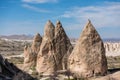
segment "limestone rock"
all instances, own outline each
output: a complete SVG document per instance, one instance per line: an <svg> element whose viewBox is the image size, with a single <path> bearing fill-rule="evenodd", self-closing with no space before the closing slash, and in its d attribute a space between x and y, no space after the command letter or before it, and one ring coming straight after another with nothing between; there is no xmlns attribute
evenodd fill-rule
<svg viewBox="0 0 120 80"><path fill-rule="evenodd" d="M72 73L79 77L90 77L96 75L105 75L107 71L107 62L105 54L105 50L104 47L103 42L100 37L100 36L96 30L91 23L91 21L88 21L87 25L85 27L82 32L80 37L73 50L69 58L69 68Z"/></svg>
<svg viewBox="0 0 120 80"><path fill-rule="evenodd" d="M40 50L37 57L37 63L36 70L40 73L44 74L44 75L48 74L52 74L55 70L56 66L55 67L54 53L53 46L54 32L54 28L55 28L51 21L49 20L45 26L44 34L42 42L40 48Z"/></svg>
<svg viewBox="0 0 120 80"><path fill-rule="evenodd" d="M24 69L25 71L29 71L31 69L35 69L37 57L40 47L42 40L42 38L38 32L34 38L32 45L33 46L27 45L25 46L24 51Z"/></svg>
<svg viewBox="0 0 120 80"><path fill-rule="evenodd" d="M57 21L55 29L55 36L54 43L55 47L54 45L55 59L56 59L55 62L56 60L57 70L67 69L67 63L68 57L70 54L72 50L72 46L69 39L66 34L63 28L61 23L59 22L61 21Z"/></svg>

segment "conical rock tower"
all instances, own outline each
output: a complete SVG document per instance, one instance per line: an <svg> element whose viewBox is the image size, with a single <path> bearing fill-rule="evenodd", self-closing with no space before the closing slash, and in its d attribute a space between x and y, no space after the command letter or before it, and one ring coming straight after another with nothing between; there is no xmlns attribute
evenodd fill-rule
<svg viewBox="0 0 120 80"><path fill-rule="evenodd" d="M73 47L72 46L70 42L70 40L66 34L64 30L60 21L57 21L55 29L55 33L54 44L54 49L56 61L58 71L59 70L67 69L67 64L68 56L69 56L71 52Z"/></svg>
<svg viewBox="0 0 120 80"><path fill-rule="evenodd" d="M37 57L38 53L40 49L41 41L42 43L42 38L40 34L38 32L34 37L34 39L32 45L33 46L27 45L24 47L24 70L28 72L32 69L35 69Z"/></svg>
<svg viewBox="0 0 120 80"><path fill-rule="evenodd" d="M77 77L89 77L97 75L105 75L107 71L107 62L105 54L105 50L102 39L101 40L100 36L96 30L91 23L90 19L87 24L84 28L79 39L74 48L69 58L69 63L68 61L70 71Z"/></svg>
<svg viewBox="0 0 120 80"><path fill-rule="evenodd" d="M37 63L36 70L40 73L44 75L48 75L54 73L55 70L56 72L55 68L56 69L55 61L54 54L53 46L54 32L55 27L54 27L53 23L49 20L46 24L45 26L43 39L40 47L40 50L37 57Z"/></svg>

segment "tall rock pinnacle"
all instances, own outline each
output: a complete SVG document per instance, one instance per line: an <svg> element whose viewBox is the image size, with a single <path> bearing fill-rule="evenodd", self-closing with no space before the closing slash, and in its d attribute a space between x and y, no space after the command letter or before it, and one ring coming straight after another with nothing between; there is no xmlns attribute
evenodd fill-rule
<svg viewBox="0 0 120 80"><path fill-rule="evenodd" d="M49 19L45 26L44 34L44 38L46 38L50 40L52 40L54 37L54 28L55 28L53 24Z"/></svg>
<svg viewBox="0 0 120 80"><path fill-rule="evenodd" d="M37 56L40 49L41 41L42 43L42 38L38 32L34 37L34 39L31 47L28 45L25 46L24 51L24 70L30 72L28 71L36 66L36 64Z"/></svg>
<svg viewBox="0 0 120 80"><path fill-rule="evenodd" d="M32 45L31 49L32 47L32 52L36 53L37 54L38 54L42 40L42 38L40 34L38 33L37 33L34 38Z"/></svg>
<svg viewBox="0 0 120 80"><path fill-rule="evenodd" d="M105 54L105 50L104 47L103 42L100 37L100 36L96 30L91 23L90 19L87 24L84 28L79 39L74 48L69 58L69 63L68 61L70 71L76 75L77 76L82 77L80 76L85 77L90 77L96 75L105 75L107 71L107 62Z"/></svg>
<svg viewBox="0 0 120 80"><path fill-rule="evenodd" d="M55 28L51 21L50 20L46 23L45 27L43 39L40 47L40 50L37 57L37 64L36 69L39 73L46 74L52 74L55 70L56 67L55 64L54 60L55 62L54 57L53 42L52 44L54 37L54 28Z"/></svg>
<svg viewBox="0 0 120 80"><path fill-rule="evenodd" d="M56 60L57 68L58 70L67 69L67 59L69 58L67 58L71 52L72 50L72 46L69 39L66 34L64 30L60 21L57 21L55 29L55 37L54 42L55 48L54 49Z"/></svg>

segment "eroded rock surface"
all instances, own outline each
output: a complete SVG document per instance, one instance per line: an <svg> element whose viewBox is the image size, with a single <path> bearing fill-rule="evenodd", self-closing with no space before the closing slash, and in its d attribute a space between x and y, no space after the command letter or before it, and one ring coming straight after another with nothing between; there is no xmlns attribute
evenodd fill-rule
<svg viewBox="0 0 120 80"><path fill-rule="evenodd" d="M40 49L41 41L42 43L42 38L39 33L37 33L34 38L32 45L33 46L27 45L24 47L24 70L26 71L33 70L34 69L35 71L36 62L38 53Z"/></svg>
<svg viewBox="0 0 120 80"><path fill-rule="evenodd" d="M63 28L61 23L59 22L61 21L57 21L55 29L55 33L54 46L55 44L54 48L55 58L56 59L55 62L56 60L57 70L60 70L67 69L67 61L69 56L71 52L73 47L72 46L70 42L70 40L66 34Z"/></svg>
<svg viewBox="0 0 120 80"><path fill-rule="evenodd" d="M54 34L54 30L55 28L52 22L50 20L46 23L45 27L43 39L40 47L40 50L37 57L37 64L36 68L38 72L46 75L48 74L52 74L56 69L56 67L54 55L53 44Z"/></svg>
<svg viewBox="0 0 120 80"><path fill-rule="evenodd" d="M51 74L57 71L58 70L68 69L67 68L67 63L68 57L70 54L72 50L72 46L69 39L66 34L63 28L61 23L59 22L61 21L57 21L56 27L54 27L54 25L49 21L48 21L45 27L44 35L43 38L39 53L37 59L37 66L36 68L39 73L47 74Z"/></svg>
<svg viewBox="0 0 120 80"><path fill-rule="evenodd" d="M75 74L75 76L84 77L90 77L96 75L105 75L107 71L107 62L105 54L105 49L103 43L103 42L100 37L100 36L96 30L93 26L89 20L87 24L84 28L79 39L74 48L69 58L69 68L71 72Z"/></svg>

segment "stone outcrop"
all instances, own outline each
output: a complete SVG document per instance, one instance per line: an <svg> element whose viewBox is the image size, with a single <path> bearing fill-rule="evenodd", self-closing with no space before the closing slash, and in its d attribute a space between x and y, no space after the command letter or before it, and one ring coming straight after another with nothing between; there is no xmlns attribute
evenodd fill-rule
<svg viewBox="0 0 120 80"><path fill-rule="evenodd" d="M69 58L69 63L68 61L70 71L77 77L89 77L97 75L105 75L107 71L107 62L105 54L105 49L103 43L103 42L100 37L98 33L89 20L87 24L84 28L79 39L74 48Z"/></svg>
<svg viewBox="0 0 120 80"><path fill-rule="evenodd" d="M43 75L51 74L55 71L56 67L54 55L53 44L54 34L54 30L55 28L51 21L49 20L46 24L45 26L43 39L40 47L40 50L37 57L37 61L36 70L40 73L45 74Z"/></svg>
<svg viewBox="0 0 120 80"><path fill-rule="evenodd" d="M27 45L24 47L24 69L25 71L29 71L31 69L35 69L37 57L40 47L42 40L42 38L38 32L34 38L32 45L33 46Z"/></svg>
<svg viewBox="0 0 120 80"><path fill-rule="evenodd" d="M34 80L30 75L24 72L19 69L13 64L8 62L6 58L5 60L0 54L0 80ZM23 76L20 76L18 75L22 75ZM24 74L25 75L23 75L23 74ZM26 76L28 77L25 77Z"/></svg>
<svg viewBox="0 0 120 80"><path fill-rule="evenodd" d="M116 56L120 55L120 43L118 42L105 42L104 45L106 51L106 55L109 56Z"/></svg>
<svg viewBox="0 0 120 80"><path fill-rule="evenodd" d="M55 59L57 67L57 70L60 70L67 69L67 61L69 56L71 52L73 47L72 46L70 42L70 40L67 36L63 28L61 23L59 22L61 21L57 21L55 29L55 34L54 43L54 47Z"/></svg>

